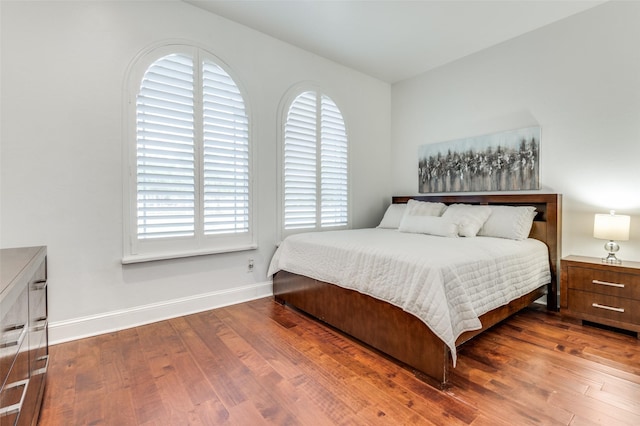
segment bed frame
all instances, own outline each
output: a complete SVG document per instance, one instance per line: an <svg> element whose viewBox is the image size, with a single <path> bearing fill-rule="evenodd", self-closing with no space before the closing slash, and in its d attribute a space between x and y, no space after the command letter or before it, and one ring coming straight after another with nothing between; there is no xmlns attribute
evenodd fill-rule
<svg viewBox="0 0 640 426"><path fill-rule="evenodd" d="M392 357L409 367L420 378L440 388L444 388L447 383L448 371L452 364L448 348L420 319L391 304L354 291L285 271L281 271L274 275L273 286L275 299L280 303L287 304L313 316L330 325ZM549 248L551 272L551 282L505 305L488 312L480 317L482 329L463 333L456 341L456 347L547 294L547 310L557 311L560 245L561 239L561 194L535 194L493 195L405 196L392 198L393 203L406 203L410 198L422 201L442 202L446 204L459 203L488 205L535 206L538 211L529 237L543 241Z"/></svg>

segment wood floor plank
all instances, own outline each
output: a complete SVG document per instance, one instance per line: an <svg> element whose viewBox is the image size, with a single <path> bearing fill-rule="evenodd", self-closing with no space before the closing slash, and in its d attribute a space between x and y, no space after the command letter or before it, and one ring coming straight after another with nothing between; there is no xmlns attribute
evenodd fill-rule
<svg viewBox="0 0 640 426"><path fill-rule="evenodd" d="M105 399L100 396L105 394L104 379L104 371L101 367L100 362L101 347L104 341L111 337L107 335L97 336L97 344L92 347L85 353L78 354L78 366L76 372L75 390L78 395L83 395L84 402L81 410L75 410L74 424L98 424L102 422L105 416L105 409L104 405Z"/></svg>
<svg viewBox="0 0 640 426"><path fill-rule="evenodd" d="M307 421L331 424L349 422L354 418L355 414L350 408L341 401L332 396L333 394L317 381L313 372L318 368L298 351L291 351L281 352L286 345L276 344L281 341L275 338L278 330L273 330L273 324L260 324L258 329L249 329L242 325L246 323L255 324L263 323L262 317L255 317L251 320L252 312L247 310L238 311L230 308L225 315L221 314L222 319L240 335L244 338L243 343L259 349L266 356L259 361L263 363L268 363L269 367L262 365L263 369L273 368L273 371L284 371L282 378L288 377L295 384L296 390L306 391L297 395L302 399L295 402L304 401L307 410L310 414L315 416ZM327 400L331 396L333 406L327 411L328 406ZM307 397L314 406L308 406ZM249 351L247 346L244 351ZM308 392L309 388L314 391Z"/></svg>
<svg viewBox="0 0 640 426"><path fill-rule="evenodd" d="M261 346L255 348L236 333L230 331L226 333L220 333L219 337L243 363L264 389L270 390L272 398L304 424L332 424L328 416L313 403L304 392L300 392L297 381L293 380L288 380L277 371L258 350ZM290 395L296 395L295 399L291 400Z"/></svg>
<svg viewBox="0 0 640 426"><path fill-rule="evenodd" d="M158 384L155 380L150 367L144 354L146 349L139 338L139 334L145 332L145 328L150 329L150 325L136 328L137 333L134 344L124 349L123 354L132 379L130 386L135 409L137 422L141 424L152 424L156 418L167 416L166 408L163 404Z"/></svg>
<svg viewBox="0 0 640 426"><path fill-rule="evenodd" d="M576 416L590 421L600 425L636 425L640 424L640 416L636 415L625 410L621 410L616 407L609 404L590 397L586 395L570 394L562 394L558 393L551 396L549 403L559 406L571 407Z"/></svg>
<svg viewBox="0 0 640 426"><path fill-rule="evenodd" d="M555 366L560 365L576 371L588 382L599 382L599 387L604 384L605 378L610 380L613 376L624 380L637 381L640 376L626 371L629 367L625 365L624 369L618 369L614 366L609 368L610 360L603 362L597 362L597 359L593 360L589 357L584 355L585 349L584 344L576 345L571 343L566 340L562 340L567 344L556 344L555 349L550 351L542 349L537 344L528 349L539 353L539 358L544 357L546 361ZM509 331L499 328L492 338L511 348L512 352L512 357L517 358L524 352L517 350L521 345L529 343L525 337L515 337L510 335ZM626 347L637 344L636 339L632 339L628 338L619 342L619 346ZM580 364L583 368L575 369L575 364ZM521 338L521 343L517 340ZM566 356L567 353L572 356Z"/></svg>
<svg viewBox="0 0 640 426"><path fill-rule="evenodd" d="M590 389L584 394L587 396L594 399L609 405L614 409L626 411L636 416L640 416L640 400L632 397L628 397L624 395L613 394L609 392L594 389Z"/></svg>
<svg viewBox="0 0 640 426"><path fill-rule="evenodd" d="M126 366L126 361L123 355L123 348L129 348L136 343L136 331L131 330L125 330L116 335L112 334L110 340L101 349L100 366L104 369L105 391L110 397L105 398L105 411L104 416L105 424L135 424L136 420L135 407L130 386L132 379Z"/></svg>
<svg viewBox="0 0 640 426"><path fill-rule="evenodd" d="M409 407L418 414L423 417L422 421L434 424L468 424L475 415L474 410L459 401L450 399L448 404L414 404L416 400L427 397L441 402L449 397L431 387L425 386L423 382L416 380L415 376L394 362L381 362L379 353L358 343L353 344L352 340L337 332L327 329L330 337L324 336L315 343L324 347L324 353L330 354L337 364L343 366L346 370L358 373L350 375L348 379L365 377L369 379L370 384L376 388L384 387L395 390L392 394L396 404ZM368 400L369 404L365 404L357 411L363 414L372 402ZM360 370L354 368L354 362L364 369ZM375 412L377 422L381 410ZM313 340L312 336L307 336L305 340ZM419 396L413 395L416 388ZM352 342L346 346L344 342ZM418 383L415 389L411 387ZM444 405L447 410L442 410Z"/></svg>
<svg viewBox="0 0 640 426"><path fill-rule="evenodd" d="M499 370L494 373L494 377L483 386L498 393L507 395L509 400L516 402L524 399L530 404L540 407L539 412L548 417L566 424L572 419L572 413L565 409L547 404L550 395L557 391L556 383L552 381L539 381L540 374L544 365L544 359L541 363L537 362L538 358L533 351L523 351L516 353L525 359L527 368L522 368L523 364L513 365L510 360L514 353L510 348L503 345L496 339L482 339L472 343L482 352L490 350L501 359L507 359L500 366Z"/></svg>
<svg viewBox="0 0 640 426"><path fill-rule="evenodd" d="M174 322L174 326L184 342L187 349L215 391L222 404L228 409L247 400L247 396L243 389L237 385L232 376L230 369L226 368L225 359L225 348L222 342L217 338L216 329L222 327L222 323L211 312L206 312L200 315L184 317L185 321ZM199 333L194 327L200 328Z"/></svg>
<svg viewBox="0 0 640 426"><path fill-rule="evenodd" d="M224 323L218 320L217 326L213 332L207 330L209 324L204 319L197 316L190 316L189 320L193 321L192 326L205 344L211 348L212 342L215 342L219 362L224 365L224 370L228 372L231 381L240 385L240 387L250 393L258 411L262 414L264 418L277 423L286 423L291 421L294 417L285 407L281 406L271 393L271 389L267 388L262 384L257 376L253 375L251 371L233 352L224 342L224 336L232 332Z"/></svg>
<svg viewBox="0 0 640 426"><path fill-rule="evenodd" d="M449 388L440 391L419 380L408 369L371 348L303 314L266 298L81 340L52 346L40 426L93 424L116 425L397 425L401 424L497 426L514 425L640 425L640 342L634 337L591 327L536 308L526 309L460 347L457 367L451 371Z"/></svg>
<svg viewBox="0 0 640 426"><path fill-rule="evenodd" d="M623 380L611 380L606 382L602 388L603 392L604 391L631 401L640 401L640 387L638 384Z"/></svg>
<svg viewBox="0 0 640 426"><path fill-rule="evenodd" d="M167 412L167 421L178 424L190 418L190 423L194 422L194 407L210 399L215 397L212 386L205 380L198 366L188 352L182 340L173 325L179 319L164 322L163 326L142 328L140 335L141 342L145 348L144 354L160 389L160 396Z"/></svg>
<svg viewBox="0 0 640 426"><path fill-rule="evenodd" d="M349 338L328 328L329 337L324 336L315 342L324 348L324 352L334 358L338 365L342 365L350 371L358 373L354 377L367 377L375 388L382 388L393 389L392 395L396 403L407 406L434 424L468 424L475 416L475 410L466 404L432 388L417 380L414 375L394 362L381 362L381 356L378 352L359 343L345 345L345 342L354 342ZM420 401L424 399L434 403L426 404L416 404L415 401ZM362 370L353 368L353 361L361 364ZM304 337L304 341L313 341L312 333ZM358 411L362 412L363 408ZM300 327L304 327L303 323Z"/></svg>
<svg viewBox="0 0 640 426"><path fill-rule="evenodd" d="M368 398L345 386L348 378L353 377L357 374L327 354L327 351L320 348L319 342L324 342L331 330L323 328L317 331L320 336L315 336L313 332L304 330L304 323L298 320L299 326L285 330L274 330L274 340L271 344L284 348L290 348L285 355L294 363L293 367L299 374L310 377L320 386L330 389L338 401L348 401L348 406L356 412L369 404ZM255 332L247 331L252 334L256 334L260 340L264 336L266 324L257 318L250 323L255 325ZM236 321L233 316L229 315L229 321ZM284 312L290 312L287 308L281 307ZM287 360L281 360L280 363L288 364ZM315 327L313 321L308 323ZM329 347L328 351L333 350ZM287 365L287 369L291 368Z"/></svg>
<svg viewBox="0 0 640 426"><path fill-rule="evenodd" d="M47 379L46 391L43 398L43 406L48 406L52 408L48 410L41 410L40 421L41 424L59 424L60 419L68 418L72 418L75 408L75 390L74 386L75 380L76 362L80 346L79 341L74 341L61 345L52 346L49 352L50 360L48 370L48 377L56 377L58 380L51 380ZM52 401L54 395L56 399ZM53 363L54 358L57 362Z"/></svg>

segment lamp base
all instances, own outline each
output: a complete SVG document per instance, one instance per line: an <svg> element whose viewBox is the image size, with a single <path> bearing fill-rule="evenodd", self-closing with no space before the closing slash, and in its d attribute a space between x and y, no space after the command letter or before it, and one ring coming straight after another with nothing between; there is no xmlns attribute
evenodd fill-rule
<svg viewBox="0 0 640 426"><path fill-rule="evenodd" d="M610 242L605 243L604 247L607 252L608 252L608 256L606 258L602 258L602 261L611 264L621 264L622 262L621 260L616 257L616 254L619 250L619 245L613 241L608 241Z"/></svg>
<svg viewBox="0 0 640 426"><path fill-rule="evenodd" d="M609 254L606 258L604 257L603 256L602 261L603 263L614 264L621 264L622 262L619 258L618 259L614 253L609 253Z"/></svg>

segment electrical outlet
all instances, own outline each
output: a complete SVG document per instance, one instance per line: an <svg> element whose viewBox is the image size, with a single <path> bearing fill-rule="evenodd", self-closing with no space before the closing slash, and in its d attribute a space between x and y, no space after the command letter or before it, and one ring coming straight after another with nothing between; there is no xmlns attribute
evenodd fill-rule
<svg viewBox="0 0 640 426"><path fill-rule="evenodd" d="M253 272L254 266L254 259L250 258L248 260L247 268L247 272Z"/></svg>

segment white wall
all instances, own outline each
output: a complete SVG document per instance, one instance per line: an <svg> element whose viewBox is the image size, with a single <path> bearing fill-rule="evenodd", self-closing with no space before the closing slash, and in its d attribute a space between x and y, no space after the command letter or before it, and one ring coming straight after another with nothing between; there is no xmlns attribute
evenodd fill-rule
<svg viewBox="0 0 640 426"><path fill-rule="evenodd" d="M640 24L640 2L610 2L411 79L392 86L392 152L393 194L415 194L418 190L417 167L418 146L422 145L535 125L542 126L540 171L542 191L563 193L563 255L573 254L602 256L604 241L592 238L593 214L616 209L618 213L632 215L630 241L621 244L620 258L640 261Z"/></svg>
<svg viewBox="0 0 640 426"><path fill-rule="evenodd" d="M51 337L54 342L270 294L271 284L265 273L276 243L276 120L279 102L289 87L301 81L314 80L329 91L343 111L351 138L353 227L374 226L379 220L390 197L390 89L389 85L181 2L21 2L1 1L1 148L0 247L48 245ZM126 69L140 51L163 40L190 40L206 46L235 71L234 75L246 88L253 117L257 167L256 186L259 250L122 266L122 178L123 90ZM247 258L255 258L255 273L246 273Z"/></svg>

